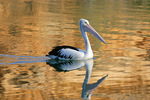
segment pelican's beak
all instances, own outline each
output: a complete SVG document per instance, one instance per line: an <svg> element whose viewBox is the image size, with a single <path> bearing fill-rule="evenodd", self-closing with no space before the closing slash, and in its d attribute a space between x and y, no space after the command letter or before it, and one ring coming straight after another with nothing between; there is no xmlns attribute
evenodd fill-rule
<svg viewBox="0 0 150 100"><path fill-rule="evenodd" d="M100 36L90 24L86 24L85 26L84 24L84 31L88 32L92 34L101 41L106 44L105 40Z"/></svg>

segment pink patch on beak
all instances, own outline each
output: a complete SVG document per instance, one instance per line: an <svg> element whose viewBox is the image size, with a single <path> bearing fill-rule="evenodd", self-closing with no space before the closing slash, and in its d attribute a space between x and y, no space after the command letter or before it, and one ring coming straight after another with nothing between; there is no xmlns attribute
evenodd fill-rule
<svg viewBox="0 0 150 100"><path fill-rule="evenodd" d="M88 24L84 26L84 31L87 32L91 33L92 34L101 41L106 44L105 40L100 36L90 24Z"/></svg>

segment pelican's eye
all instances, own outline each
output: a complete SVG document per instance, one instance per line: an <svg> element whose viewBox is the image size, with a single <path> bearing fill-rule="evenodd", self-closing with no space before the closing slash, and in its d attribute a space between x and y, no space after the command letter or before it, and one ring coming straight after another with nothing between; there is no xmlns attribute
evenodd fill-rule
<svg viewBox="0 0 150 100"><path fill-rule="evenodd" d="M85 22L86 25L89 23Z"/></svg>

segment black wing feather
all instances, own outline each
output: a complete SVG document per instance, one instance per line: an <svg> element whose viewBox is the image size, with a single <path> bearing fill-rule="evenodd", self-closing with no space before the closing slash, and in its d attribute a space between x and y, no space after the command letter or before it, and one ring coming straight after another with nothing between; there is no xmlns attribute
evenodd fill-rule
<svg viewBox="0 0 150 100"><path fill-rule="evenodd" d="M80 51L76 48L71 46L56 46L56 48L55 46L53 50L49 52L49 55L53 55L58 56L64 58L66 58L66 56L64 56L60 55L60 50L63 49L69 49L67 48L72 49L78 51ZM70 59L73 57L69 56Z"/></svg>

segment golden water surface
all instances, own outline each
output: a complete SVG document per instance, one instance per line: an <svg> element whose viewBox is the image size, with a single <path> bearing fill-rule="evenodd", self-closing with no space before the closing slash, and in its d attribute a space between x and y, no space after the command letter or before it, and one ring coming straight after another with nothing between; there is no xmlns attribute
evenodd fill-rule
<svg viewBox="0 0 150 100"><path fill-rule="evenodd" d="M52 65L48 65L45 60L48 59L44 56L55 46L62 45L70 45L84 50L84 43L80 32L78 23L81 18L88 19L93 28L104 38L107 44L104 44L96 39L92 34L88 34L94 54L94 63L88 84L92 84L98 82L98 80L107 75L108 75L104 81L94 89L90 90L92 100L150 100L150 0L0 0L0 100L80 100L85 99L81 97L84 81L86 74L86 66L81 67L78 69L70 71L57 71Z"/></svg>

